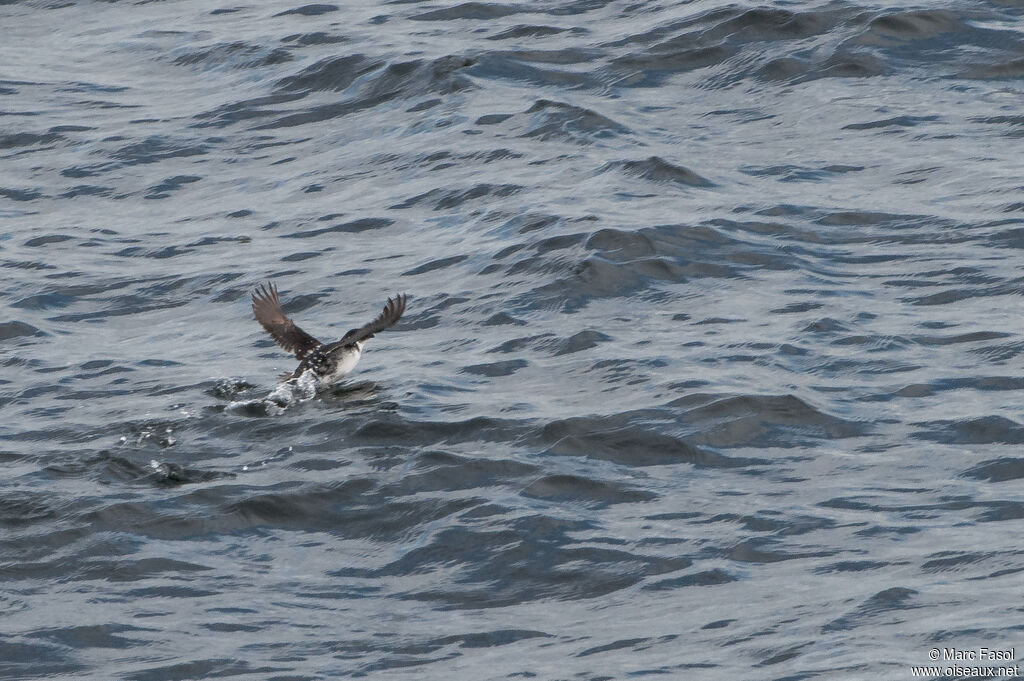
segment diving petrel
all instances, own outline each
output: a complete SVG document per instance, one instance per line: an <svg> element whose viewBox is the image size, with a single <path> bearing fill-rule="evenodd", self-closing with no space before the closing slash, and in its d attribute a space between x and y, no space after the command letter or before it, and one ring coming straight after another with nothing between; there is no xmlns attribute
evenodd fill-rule
<svg viewBox="0 0 1024 681"><path fill-rule="evenodd" d="M252 294L252 307L255 318L272 337L278 345L288 352L293 352L301 364L289 378L298 378L308 370L313 370L319 384L323 386L332 384L350 372L360 359L365 342L379 332L390 327L399 320L406 308L406 294L401 294L388 299L381 314L369 323L349 331L339 340L331 343L322 343L298 327L282 310L276 286L271 283L258 287Z"/></svg>

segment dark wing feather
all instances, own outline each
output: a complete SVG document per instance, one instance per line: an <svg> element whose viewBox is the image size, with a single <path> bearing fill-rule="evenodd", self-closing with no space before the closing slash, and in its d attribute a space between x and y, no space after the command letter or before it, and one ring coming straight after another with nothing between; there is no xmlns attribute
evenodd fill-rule
<svg viewBox="0 0 1024 681"><path fill-rule="evenodd" d="M299 360L303 360L308 353L321 344L318 340L311 336L300 328L289 318L284 314L279 301L277 288L272 283L266 286L262 285L252 293L252 307L255 318L272 337L278 345L288 352L293 352Z"/></svg>
<svg viewBox="0 0 1024 681"><path fill-rule="evenodd" d="M381 314L371 322L357 329L352 329L340 340L331 344L332 348L351 344L365 340L377 333L390 327L397 322L405 311L407 298L405 294L400 294L393 298L389 298Z"/></svg>

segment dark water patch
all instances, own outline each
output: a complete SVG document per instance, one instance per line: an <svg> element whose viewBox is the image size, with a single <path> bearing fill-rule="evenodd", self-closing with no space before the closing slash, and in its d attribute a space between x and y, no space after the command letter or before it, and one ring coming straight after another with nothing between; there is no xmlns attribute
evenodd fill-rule
<svg viewBox="0 0 1024 681"><path fill-rule="evenodd" d="M862 560L860 561L840 561L821 567L815 569L814 572L818 574L827 574L839 572L859 572L882 569L890 565L889 563L877 561Z"/></svg>
<svg viewBox="0 0 1024 681"><path fill-rule="evenodd" d="M42 192L34 189L20 189L8 187L0 187L0 196L11 200L24 202L37 200L45 195Z"/></svg>
<svg viewBox="0 0 1024 681"><path fill-rule="evenodd" d="M239 69L252 69L284 63L293 60L291 53L281 48L271 48L267 46L247 43L243 41L235 41L228 43L220 43L205 47L201 49L181 55L173 60L174 64L180 66L200 66L204 68L224 67Z"/></svg>
<svg viewBox="0 0 1024 681"><path fill-rule="evenodd" d="M872 621L883 619L890 622L894 620L912 616L911 611L921 607L914 604L915 598L918 594L916 590L903 587L893 587L874 594L848 613L830 621L821 628L824 633L848 631L865 626Z"/></svg>
<svg viewBox="0 0 1024 681"><path fill-rule="evenodd" d="M1004 332L987 331L969 332L968 333L942 336L928 335L916 335L909 338L912 342L927 346L942 346L991 340L1009 337L1012 335Z"/></svg>
<svg viewBox="0 0 1024 681"><path fill-rule="evenodd" d="M410 198L400 203L390 206L389 209L409 209L425 202L431 205L433 210L438 211L459 208L468 203L477 203L482 199L507 197L522 192L526 187L512 184L477 184L467 189L453 190L434 189Z"/></svg>
<svg viewBox="0 0 1024 681"><path fill-rule="evenodd" d="M1017 521L1024 519L1024 504L1016 501L997 501L987 504L988 510L978 516L978 522L992 522ZM1014 570L1011 572L1016 572L1020 570Z"/></svg>
<svg viewBox="0 0 1024 681"><path fill-rule="evenodd" d="M180 143L164 137L154 135L138 142L125 145L110 152L108 156L120 162L118 165L131 166L141 164L149 164L171 159L207 155L212 148L206 143L197 144L188 142ZM99 173L116 167L109 164L100 164L94 167Z"/></svg>
<svg viewBox="0 0 1024 681"><path fill-rule="evenodd" d="M882 129L897 127L903 128L914 127L920 124L938 120L938 116L900 116L891 118L867 122L863 123L849 124L843 127L844 130L859 130Z"/></svg>
<svg viewBox="0 0 1024 681"><path fill-rule="evenodd" d="M612 386L622 385L629 386L635 386L652 381L651 375L669 364L663 360L600 360L592 364L587 373L596 375L602 383Z"/></svg>
<svg viewBox="0 0 1024 681"><path fill-rule="evenodd" d="M253 666L246 662L223 658L195 659L187 663L147 667L133 671L133 677L139 681L166 681L185 678L230 678L236 676L253 675L257 674L263 676L281 671L280 665L276 664L268 666ZM149 593L139 595L142 596L172 598L176 596L188 596L197 597L202 594Z"/></svg>
<svg viewBox="0 0 1024 681"><path fill-rule="evenodd" d="M978 80L1018 79L1024 76L1024 58L1018 58L995 64L975 64L956 74L958 78ZM1024 133L1016 133L1011 136L1020 136Z"/></svg>
<svg viewBox="0 0 1024 681"><path fill-rule="evenodd" d="M619 75L616 85L620 87L638 87L651 88L661 86L671 75L708 67L728 60L736 55L737 48L723 44L699 45L695 46L691 43L678 44L670 41L651 50L645 50L613 59L611 73Z"/></svg>
<svg viewBox="0 0 1024 681"><path fill-rule="evenodd" d="M550 228L561 223L562 219L560 216L529 211L523 214L512 217L502 225L502 232L505 232L514 230L521 234L524 234L545 229ZM515 244L505 249L502 253L512 253L522 248L522 244Z"/></svg>
<svg viewBox="0 0 1024 681"><path fill-rule="evenodd" d="M737 577L722 569L716 567L715 569L703 571L674 578L656 581L644 585L643 589L650 591L671 591L682 588L722 585L737 581Z"/></svg>
<svg viewBox="0 0 1024 681"><path fill-rule="evenodd" d="M345 532L359 537L367 531L364 521L365 507L360 502L373 486L370 481L355 479L337 483L295 485L287 484L279 492L255 490L222 482L219 486L185 486L177 496L146 502L127 502L113 503L84 515L82 519L105 531L130 532L137 536L168 540L183 539L209 534L238 534L275 528L301 527L312 520L318 530L335 532L340 523ZM405 517L410 518L403 523L414 523L406 505L398 504L388 511L388 522ZM210 508L211 501L215 506L199 517L194 514L194 508ZM417 505L426 518L431 517L427 503Z"/></svg>
<svg viewBox="0 0 1024 681"><path fill-rule="evenodd" d="M970 552L955 552L943 551L932 555L920 565L920 569L925 572L932 573L957 572L976 563L982 562L992 559L993 553L985 554Z"/></svg>
<svg viewBox="0 0 1024 681"><path fill-rule="evenodd" d="M286 92L342 91L347 89L355 80L381 68L383 61L358 54L326 58L304 69L296 75L283 78L277 82L277 89Z"/></svg>
<svg viewBox="0 0 1024 681"><path fill-rule="evenodd" d="M635 653L643 652L654 646L668 644L680 638L674 634L655 637L618 640L608 644L587 649L577 654L576 657L584 657L596 654L620 650L629 649Z"/></svg>
<svg viewBox="0 0 1024 681"><path fill-rule="evenodd" d="M600 53L591 49L584 49L574 48L570 49L542 50L538 49L528 50L524 49L504 52L494 52L490 54L491 59L503 59L523 63L562 65L582 64L593 61ZM569 79L569 74L565 74L561 77L565 80Z"/></svg>
<svg viewBox="0 0 1024 681"><path fill-rule="evenodd" d="M837 498L819 503L821 507L849 510L866 511L871 513L894 512L905 515L909 522L901 526L891 526L875 525L855 532L859 536L905 535L918 533L923 530L912 522L924 518L933 518L938 516L940 511L961 511L978 508L990 508L998 506L999 502L979 502L960 496L955 497L941 497L936 503L920 503L901 505L889 505L881 503L872 503L861 499L845 498ZM912 489L910 490L892 490L897 491L919 493L926 490Z"/></svg>
<svg viewBox="0 0 1024 681"><path fill-rule="evenodd" d="M465 2L449 8L434 10L410 16L410 20L423 21L483 20L491 20L527 11L524 7L514 5L497 3Z"/></svg>
<svg viewBox="0 0 1024 681"><path fill-rule="evenodd" d="M705 178L685 167L671 163L659 157L653 156L644 160L638 161L625 161L611 165L621 168L625 173L655 182L665 182L692 187L710 187L715 185Z"/></svg>
<svg viewBox="0 0 1024 681"><path fill-rule="evenodd" d="M915 398L926 397L937 393L938 392L934 386L923 384L909 384L891 392L882 392L860 398L866 401L883 402L889 401L894 397Z"/></svg>
<svg viewBox="0 0 1024 681"><path fill-rule="evenodd" d="M573 335L561 342L554 351L553 356L560 356L574 353L596 347L603 342L607 342L613 340L610 336L594 330L584 330Z"/></svg>
<svg viewBox="0 0 1024 681"><path fill-rule="evenodd" d="M1005 295L1016 287L1002 286L996 287L990 287L983 289L971 289L967 288L949 289L928 295L908 297L903 300L909 304L923 306L938 306L945 305L975 298L980 298Z"/></svg>
<svg viewBox="0 0 1024 681"><path fill-rule="evenodd" d="M404 476L399 482L381 487L380 493L388 497L420 494L427 491L445 491L464 490L503 485L518 486L527 478L537 476L539 466L509 459L486 459L457 455L449 452L434 450L416 457L415 466L418 472Z"/></svg>
<svg viewBox="0 0 1024 681"><path fill-rule="evenodd" d="M569 234L533 241L530 250L536 252L538 256L546 256L563 250L574 249L585 240L586 235L581 233ZM551 258L543 257L530 258L521 256L509 270L513 273L528 271L531 267L526 263L543 266L545 262L551 262ZM506 256L524 249L526 245L521 245L513 249L506 249L496 255L494 259L501 259Z"/></svg>
<svg viewBox="0 0 1024 681"><path fill-rule="evenodd" d="M944 379L934 382L935 386L943 390L954 390L966 388L982 391L1007 391L1024 389L1024 377L1004 376L978 376L969 378L955 379Z"/></svg>
<svg viewBox="0 0 1024 681"><path fill-rule="evenodd" d="M524 352L528 350L538 350L550 346L554 343L555 335L550 333L541 334L510 339L488 350L487 353L503 353Z"/></svg>
<svg viewBox="0 0 1024 681"><path fill-rule="evenodd" d="M60 243L74 239L74 237L63 234L51 234L53 235L48 235L30 238L24 244L29 247L39 247L54 243Z"/></svg>
<svg viewBox="0 0 1024 681"><path fill-rule="evenodd" d="M857 226L864 225L879 226L902 227L915 226L924 221L929 221L933 219L928 216L905 215L866 211L838 211L826 214L817 221L821 224L827 226Z"/></svg>
<svg viewBox="0 0 1024 681"><path fill-rule="evenodd" d="M586 33L585 29L581 28L567 28L544 25L534 25L523 24L511 27L499 33L487 37L488 40L498 41L499 40L511 40L521 38L532 38L534 39L557 35L570 31L574 33Z"/></svg>
<svg viewBox="0 0 1024 681"><path fill-rule="evenodd" d="M882 59L870 53L854 50L838 49L825 59L782 57L768 61L755 73L758 78L768 81L782 81L796 84L826 78L869 78L886 74L889 69Z"/></svg>
<svg viewBox="0 0 1024 681"><path fill-rule="evenodd" d="M19 642L0 641L0 672L11 673L11 678L27 679L41 675L54 676L81 673L88 669L83 663L67 659L66 647L62 645L46 644L31 642Z"/></svg>
<svg viewBox="0 0 1024 681"><path fill-rule="evenodd" d="M279 17L292 15L307 16L319 16L338 11L339 6L331 4L309 4L292 9L283 11L272 16Z"/></svg>
<svg viewBox="0 0 1024 681"><path fill-rule="evenodd" d="M998 57L1019 52L1021 42L1018 34L988 25L986 19L998 17L987 8L980 6L976 10L958 11L944 9L924 10L898 8L874 17L853 37L846 41L848 45L863 46L880 53L894 63L904 67L928 65L934 73L937 66L948 64L948 68L955 73L961 68L964 50L972 52L980 48ZM961 77L989 77L981 66L976 75L970 71L961 73Z"/></svg>
<svg viewBox="0 0 1024 681"><path fill-rule="evenodd" d="M138 582L166 575L187 576L196 573L210 572L212 567L165 558L141 558L133 555L115 560L90 560L85 569L85 578L104 579L115 582Z"/></svg>
<svg viewBox="0 0 1024 681"><path fill-rule="evenodd" d="M1013 228L1001 231L991 236L988 241L994 245L1003 246L1018 249L1024 248L1024 228L1018 227ZM990 279L990 283L996 283L997 279Z"/></svg>
<svg viewBox="0 0 1024 681"><path fill-rule="evenodd" d="M719 317L711 317L695 322L695 325L717 325L739 323L746 320L740 319L730 319Z"/></svg>
<svg viewBox="0 0 1024 681"><path fill-rule="evenodd" d="M311 33L295 34L281 38L281 42L292 43L301 46L326 45L349 42L349 38L342 36L319 31Z"/></svg>
<svg viewBox="0 0 1024 681"><path fill-rule="evenodd" d="M29 637L53 642L74 649L92 648L115 649L125 649L144 644L142 638L130 638L121 635L126 633L147 631L142 628L118 624L78 626L37 630L29 635Z"/></svg>
<svg viewBox="0 0 1024 681"><path fill-rule="evenodd" d="M586 88L598 85L600 81L585 71L570 65L587 64L596 57L601 56L594 49L494 51L479 57L470 73L474 78L492 81L511 81L532 85L537 88L560 87Z"/></svg>
<svg viewBox="0 0 1024 681"><path fill-rule="evenodd" d="M492 125L504 122L506 120L512 117L512 114L490 114L479 117L474 123L476 125Z"/></svg>
<svg viewBox="0 0 1024 681"><path fill-rule="evenodd" d="M778 79L815 78L843 75L842 63L850 60L839 52L799 50L805 41L838 29L850 16L849 10L839 8L798 12L780 8L726 9L710 11L691 20L676 23L629 40L630 47L644 44L643 48L613 60L614 72L621 75L620 86L656 87L664 84L669 76L701 69L710 71L703 84L712 87L720 87L735 83L745 76L757 76ZM772 56L787 51L800 57ZM731 71L720 70L726 64L733 66Z"/></svg>
<svg viewBox="0 0 1024 681"><path fill-rule="evenodd" d="M39 133L16 133L0 134L0 149L12 149L42 145L48 145L59 140L63 139L63 136L52 132L37 134Z"/></svg>
<svg viewBox="0 0 1024 681"><path fill-rule="evenodd" d="M809 302L795 302L789 304L784 307L770 310L771 313L776 314L791 314L802 313L822 308L823 307L823 303Z"/></svg>
<svg viewBox="0 0 1024 681"><path fill-rule="evenodd" d="M689 567L690 561L679 558L662 558L596 547L576 546L568 534L573 528L572 524L540 516L528 516L515 519L506 530L481 532L463 528L452 528L438 533L429 546L414 549L372 574L394 576L430 573L443 568L458 571L446 586L410 591L401 595L406 599L433 602L442 607L457 609L503 607L522 600L572 600L596 598L632 586L647 576L661 574ZM339 570L339 576L371 576L364 571Z"/></svg>
<svg viewBox="0 0 1024 681"><path fill-rule="evenodd" d="M671 224L645 228L635 231L605 229L595 232L585 245L599 253L604 258L617 262L627 262L647 256L667 257L684 267L689 264L692 276L738 276L736 265L748 264L768 267L772 269L788 269L787 259L727 234L722 228L728 225L699 225ZM725 262L732 262L733 266L723 266ZM729 254L719 258L715 253Z"/></svg>
<svg viewBox="0 0 1024 681"><path fill-rule="evenodd" d="M998 459L981 462L961 473L961 477L972 479L983 480L990 482L1002 482L1024 478L1024 459L1007 457Z"/></svg>
<svg viewBox="0 0 1024 681"><path fill-rule="evenodd" d="M785 264L785 258L771 252L725 236L709 226L663 225L634 232L606 229L595 233L585 245L596 254L576 263L568 274L535 289L530 297L557 300L568 312L580 308L593 298L630 296L665 282L684 283L691 278L739 278L743 269L756 266L783 269L793 266ZM525 261L521 261L508 270L510 274L518 273ZM715 253L730 253L724 258L717 257ZM738 260L744 263L738 267L734 263Z"/></svg>
<svg viewBox="0 0 1024 681"><path fill-rule="evenodd" d="M174 486L205 483L236 477L234 473L204 469L168 461L159 461L151 459L144 463L129 456L120 456L104 449L96 456L84 461L89 477L104 484L119 483L134 483L159 486ZM142 443L153 444L162 449L170 447L178 442L166 428L163 434L156 430L142 430L135 432L130 440L136 448Z"/></svg>
<svg viewBox="0 0 1024 681"><path fill-rule="evenodd" d="M0 322L0 342L22 337L31 336L42 336L46 335L43 331L36 327L24 322L16 321L9 321L7 322Z"/></svg>
<svg viewBox="0 0 1024 681"><path fill-rule="evenodd" d="M493 315L481 323L484 326L500 326L504 325L523 326L527 324L526 322L513 316L503 312L500 312Z"/></svg>
<svg viewBox="0 0 1024 681"><path fill-rule="evenodd" d="M44 526L51 522L64 517L67 511L74 511L81 507L81 503L74 500L63 498L57 495L25 490L26 491L13 491L5 498L5 502L0 511L0 524L10 532L15 533L20 530L37 526Z"/></svg>
<svg viewBox="0 0 1024 681"><path fill-rule="evenodd" d="M860 436L870 431L868 424L849 421L825 414L794 395L743 395L726 397L710 396L707 404L687 409L682 417L689 427L699 429L690 439L697 444L715 447L754 446L770 442L779 447L799 447L814 439L840 439ZM682 398L668 404L685 408L692 403L693 398Z"/></svg>
<svg viewBox="0 0 1024 681"><path fill-rule="evenodd" d="M524 488L521 494L525 497L553 502L584 503L590 505L605 506L613 504L649 501L656 498L655 494L630 488L619 484L571 475L562 474L542 477Z"/></svg>
<svg viewBox="0 0 1024 681"><path fill-rule="evenodd" d="M242 121L267 117L280 114L279 110L266 107L292 102L301 99L307 95L303 92L283 92L224 104L209 111L199 113L194 116L201 122L193 124L196 128L211 127L225 127Z"/></svg>
<svg viewBox="0 0 1024 681"><path fill-rule="evenodd" d="M447 268L465 261L469 257L464 255L459 255L432 261L403 272L401 276L413 276Z"/></svg>
<svg viewBox="0 0 1024 681"><path fill-rule="evenodd" d="M280 235L280 238L308 238L330 233L356 233L384 228L394 224L394 220L387 218L362 218L345 222L340 222L327 227L298 231Z"/></svg>
<svg viewBox="0 0 1024 681"><path fill-rule="evenodd" d="M162 199L170 197L172 192L176 191L186 185L198 182L204 178L193 175L179 175L173 177L167 178L160 183L149 188L146 192L145 197L149 199Z"/></svg>
<svg viewBox="0 0 1024 681"><path fill-rule="evenodd" d="M858 346L868 351L875 352L894 350L909 344L909 340L904 338L884 335L870 334L851 334L831 341L831 345L836 347L849 346Z"/></svg>
<svg viewBox="0 0 1024 681"><path fill-rule="evenodd" d="M809 37L826 31L835 23L837 13L816 11L796 12L779 8L753 8L719 22L709 29L701 32L701 38L707 40L727 39L742 43L767 40L786 40Z"/></svg>
<svg viewBox="0 0 1024 681"><path fill-rule="evenodd" d="M917 424L922 430L912 433L914 438L948 444L1019 444L1024 443L1024 426L1008 418L994 415L960 420L942 420Z"/></svg>
<svg viewBox="0 0 1024 681"><path fill-rule="evenodd" d="M834 334L842 332L848 332L850 329L840 321L828 317L824 317L814 321L801 330L806 333L823 334Z"/></svg>
<svg viewBox="0 0 1024 681"><path fill-rule="evenodd" d="M69 189L60 195L61 198L74 198L80 196L90 196L111 197L114 193L114 189L111 187L92 185L86 185L77 185Z"/></svg>
<svg viewBox="0 0 1024 681"><path fill-rule="evenodd" d="M520 438L529 426L528 422L490 417L476 417L462 421L411 421L384 414L378 414L358 422L350 424L324 424L321 428L311 431L317 433L334 431L360 444L387 445L402 445L409 442L416 442L423 447L466 442L503 442Z"/></svg>
<svg viewBox="0 0 1024 681"><path fill-rule="evenodd" d="M1001 116L975 117L971 121L986 124L1000 125L1009 126L1005 134L1006 136L1015 137L1024 136L1024 115L1005 115Z"/></svg>
<svg viewBox="0 0 1024 681"><path fill-rule="evenodd" d="M716 229L725 236L740 239L744 239L769 236L795 243L810 244L823 244L825 240L818 230L801 227L784 222L752 220L741 221L718 218L710 221L704 226ZM793 253L806 254L807 252L791 246L788 250ZM837 237L829 234L829 243Z"/></svg>
<svg viewBox="0 0 1024 681"><path fill-rule="evenodd" d="M473 60L462 56L451 55L429 60L418 59L405 62L389 63L360 79L360 87L342 102L311 106L308 110L281 116L272 122L255 126L255 130L284 128L313 124L345 116L366 109L376 107L396 99L414 99L430 94L451 94L476 88L475 84L460 71L473 64ZM351 76L353 65L358 68L359 60L354 57L356 64L331 62L322 65L321 70L299 75L295 83L285 80L284 87L301 87L304 83L311 87L335 89Z"/></svg>
<svg viewBox="0 0 1024 681"><path fill-rule="evenodd" d="M490 648L515 643L519 641L537 638L550 638L554 636L543 631L527 630L515 630L506 629L486 632L453 635L439 638L432 641L427 645L434 645L441 647L456 644L463 648Z"/></svg>
<svg viewBox="0 0 1024 681"><path fill-rule="evenodd" d="M786 165L776 165L765 167L745 167L741 169L744 173L757 177L761 176L768 177L778 177L780 182L797 182L804 181L817 182L825 180L834 175L860 171L865 168L858 166L841 166L833 165L817 168L798 166L788 164Z"/></svg>
<svg viewBox="0 0 1024 681"><path fill-rule="evenodd" d="M959 17L952 12L944 10L922 10L918 11L899 11L888 14L884 14L870 21L869 28L875 35L887 38L892 42L914 40L925 38L931 38L946 33L950 33L962 27Z"/></svg>
<svg viewBox="0 0 1024 681"><path fill-rule="evenodd" d="M752 532L771 532L777 536L799 535L834 527L835 523L828 519L810 516L795 517L791 516L774 518L764 515L740 515L728 513L724 513L707 518L704 522L714 522L735 523L739 524L745 529Z"/></svg>
<svg viewBox="0 0 1024 681"><path fill-rule="evenodd" d="M757 460L723 456L703 449L682 439L664 434L652 428L631 424L628 416L618 415L612 417L579 417L552 421L542 427L538 438L541 445L547 447L545 454L574 457L579 456L608 461L626 466L639 467L685 463L702 467L723 468L743 467L758 464Z"/></svg>
<svg viewBox="0 0 1024 681"><path fill-rule="evenodd" d="M1013 359L1024 352L1024 342L1017 341L1011 343L999 344L970 349L969 352L974 355L987 362L1001 364Z"/></svg>
<svg viewBox="0 0 1024 681"><path fill-rule="evenodd" d="M562 102L541 99L522 115L529 116L529 122L521 137L544 141L554 140L586 145L594 144L596 141L610 139L631 133L628 128L594 111Z"/></svg>
<svg viewBox="0 0 1024 681"><path fill-rule="evenodd" d="M411 113L429 110L442 104L444 102L439 98L432 98L408 108L407 112ZM435 168L435 170L438 170L450 167L450 165L442 165Z"/></svg>
<svg viewBox="0 0 1024 681"><path fill-rule="evenodd" d="M461 371L470 374L487 377L497 377L513 375L516 371L529 365L527 360L515 359L489 363L472 365L463 367Z"/></svg>
<svg viewBox="0 0 1024 681"><path fill-rule="evenodd" d="M755 540L751 539L739 542L725 552L729 559L742 563L767 564L784 561L833 555L833 552L794 552L776 548L777 542L771 539Z"/></svg>
<svg viewBox="0 0 1024 681"><path fill-rule="evenodd" d="M281 259L282 262L299 262L313 258L320 257L325 254L322 252L301 252L299 253L295 253L284 256ZM324 249L327 250L334 250L332 249Z"/></svg>

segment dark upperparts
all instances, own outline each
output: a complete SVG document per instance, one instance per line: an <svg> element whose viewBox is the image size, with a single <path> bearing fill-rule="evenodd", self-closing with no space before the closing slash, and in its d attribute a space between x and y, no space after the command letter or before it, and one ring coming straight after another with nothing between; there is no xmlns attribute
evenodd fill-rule
<svg viewBox="0 0 1024 681"><path fill-rule="evenodd" d="M324 344L297 326L283 311L279 299L277 287L271 282L255 289L252 295L252 307L255 318L271 336L280 347L289 352L293 352L301 362L312 350ZM392 326L400 319L406 308L407 297L405 293L388 298L383 310L375 319L361 327L353 329L346 333L341 340L331 343L326 349L333 349L367 340L375 334Z"/></svg>

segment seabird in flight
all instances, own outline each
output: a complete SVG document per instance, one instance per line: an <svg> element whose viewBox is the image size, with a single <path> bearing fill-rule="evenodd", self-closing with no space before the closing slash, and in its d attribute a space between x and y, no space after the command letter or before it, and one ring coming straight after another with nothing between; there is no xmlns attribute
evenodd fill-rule
<svg viewBox="0 0 1024 681"><path fill-rule="evenodd" d="M272 283L258 287L252 294L252 307L255 318L284 350L294 353L300 363L297 369L287 378L298 378L309 369L313 371L320 386L327 386L339 380L351 371L360 359L365 342L379 332L390 327L399 320L406 308L406 294L401 294L388 299L381 314L369 323L349 331L339 340L331 343L323 343L299 328L282 310L276 286Z"/></svg>

